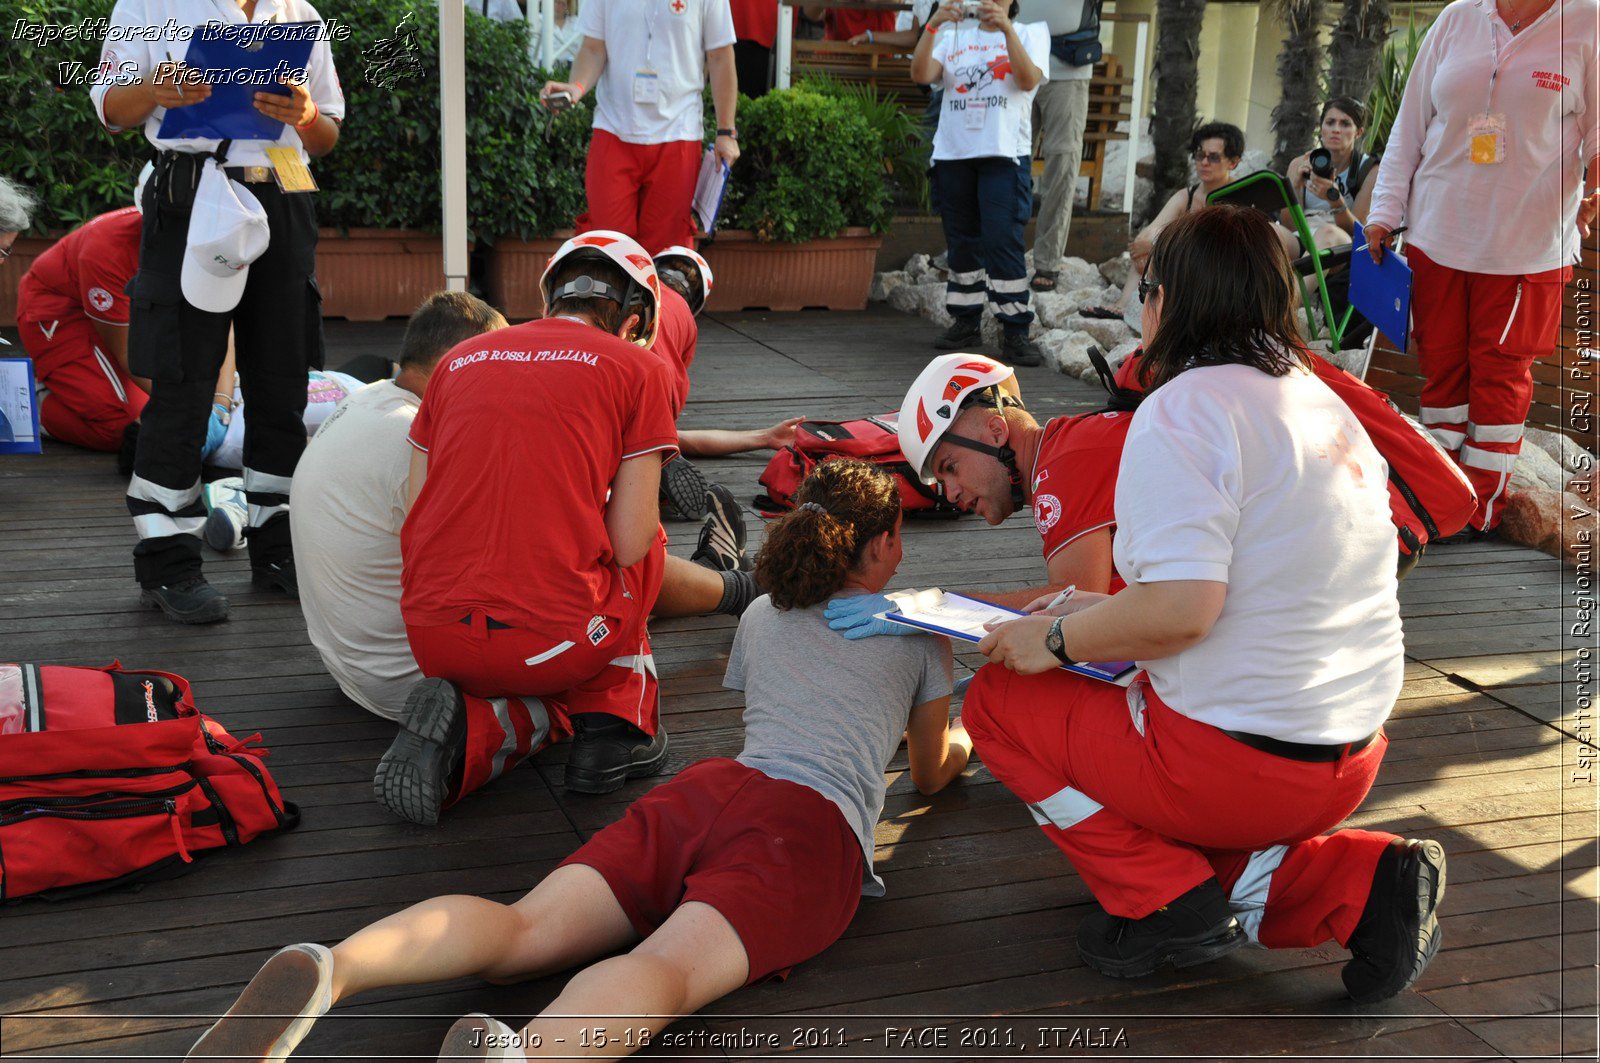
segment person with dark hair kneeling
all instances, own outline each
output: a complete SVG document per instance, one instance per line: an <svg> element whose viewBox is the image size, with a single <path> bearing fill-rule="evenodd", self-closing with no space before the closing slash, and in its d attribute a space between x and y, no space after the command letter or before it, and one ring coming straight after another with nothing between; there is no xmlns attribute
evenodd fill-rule
<svg viewBox="0 0 1600 1063"><path fill-rule="evenodd" d="M462 895L432 898L369 926L330 948L314 943L290 945L268 960L226 1015L197 1042L187 1058L284 1058L334 1004L368 990L475 976L504 985L586 964L539 1016L518 1031L483 1013L468 1014L447 1033L439 1058L506 1060L571 1056L594 1016L624 1016L637 1038L610 1040L607 1058L629 1054L668 1024L743 986L786 977L792 968L827 949L849 925L862 896L883 896L885 886L873 869L874 826L884 804L887 765L905 737L911 780L922 794L936 793L962 774L972 747L959 722L950 723L951 657L948 641L936 636L840 643L824 624L821 604L836 594L874 594L888 582L901 558L899 493L888 472L858 460L835 460L817 467L798 489L799 508L772 524L757 567L770 591L741 620L724 683L745 693L745 743L738 759L704 759L634 802L620 821L600 831L524 897L510 905Z"/></svg>
<svg viewBox="0 0 1600 1063"><path fill-rule="evenodd" d="M1150 392L1132 419L1116 489L1114 563L1129 585L1115 596L1077 593L1059 606L1042 597L1028 608L1038 614L997 626L979 647L990 658L966 694L965 714L978 751L991 771L1026 803L1049 838L1068 855L1102 908L1079 924L1078 947L1084 962L1108 976L1131 977L1212 960L1251 940L1270 948L1313 947L1332 938L1353 953L1342 974L1351 998L1364 1003L1389 998L1414 982L1440 946L1437 907L1445 887L1445 856L1438 843L1335 827L1366 797L1388 744L1382 728L1401 688L1404 660L1384 463L1346 405L1313 375L1295 330L1289 261L1265 216L1252 210L1213 206L1176 221L1156 241L1146 278L1144 387ZM1070 661L1134 659L1143 669L1128 691L1058 669Z"/></svg>
<svg viewBox="0 0 1600 1063"><path fill-rule="evenodd" d="M410 433L412 506L402 530L402 614L416 662L427 677L408 696L398 737L379 763L374 784L378 801L412 822L434 824L441 810L514 766L548 741L576 733L565 771L568 790L602 794L661 769L668 745L658 720L659 691L645 626L662 584L667 547L656 510L661 463L677 453L666 368L640 351L656 334L660 282L642 247L621 232L591 231L568 241L554 254L541 280L548 316L455 347L433 373Z"/></svg>

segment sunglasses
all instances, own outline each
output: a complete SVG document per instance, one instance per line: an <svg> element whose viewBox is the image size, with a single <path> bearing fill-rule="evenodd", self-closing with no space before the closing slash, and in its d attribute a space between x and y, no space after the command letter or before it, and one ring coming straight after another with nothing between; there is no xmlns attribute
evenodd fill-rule
<svg viewBox="0 0 1600 1063"><path fill-rule="evenodd" d="M1141 305L1145 303L1148 296L1160 287L1160 280L1153 280L1149 278L1147 272L1142 274L1137 289L1137 296L1138 300Z"/></svg>
<svg viewBox="0 0 1600 1063"><path fill-rule="evenodd" d="M8 259L12 256L13 251L11 247L0 247L0 261L4 261Z"/></svg>
<svg viewBox="0 0 1600 1063"><path fill-rule="evenodd" d="M1210 163L1215 164L1223 162L1226 156L1219 152L1211 152L1195 151L1192 156L1193 160L1197 163Z"/></svg>

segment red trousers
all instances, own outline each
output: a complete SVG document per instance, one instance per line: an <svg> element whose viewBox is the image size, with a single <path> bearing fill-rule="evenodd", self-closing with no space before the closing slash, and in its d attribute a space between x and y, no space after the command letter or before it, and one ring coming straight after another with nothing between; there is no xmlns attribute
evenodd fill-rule
<svg viewBox="0 0 1600 1063"><path fill-rule="evenodd" d="M1479 497L1479 508L1470 523L1485 530L1498 525L1505 491L1520 450L1533 387L1531 365L1538 356L1550 354L1556 346L1564 287L1571 275L1570 268L1520 275L1493 275L1464 272L1434 262L1414 244L1407 255L1413 269L1412 332L1424 378L1420 401L1420 421L1441 445L1456 457Z"/></svg>
<svg viewBox="0 0 1600 1063"><path fill-rule="evenodd" d="M593 131L585 174L585 188L588 210L576 220L577 232L599 229L619 231L636 239L652 256L674 245L694 247L695 226L691 216L691 205L703 148L699 141L676 141L645 145L629 143L602 129Z"/></svg>
<svg viewBox="0 0 1600 1063"><path fill-rule="evenodd" d="M1141 677L1129 690L1057 670L1025 678L995 664L980 669L967 693L962 717L987 768L1026 804L1051 841L1064 851L1099 903L1112 915L1141 918L1215 875L1228 893L1235 915L1252 940L1268 947L1310 947L1331 939L1346 943L1365 907L1378 857L1395 836L1349 829L1321 836L1355 810L1370 789L1388 741L1382 735L1356 754L1331 763L1304 763L1255 750L1162 704Z"/></svg>
<svg viewBox="0 0 1600 1063"><path fill-rule="evenodd" d="M93 450L114 452L121 446L125 426L139 419L148 397L110 353L102 350L103 342L90 319L83 317L65 320L42 321L22 318L17 322L24 349L32 359L40 388L48 393L40 407L41 427L50 437Z"/></svg>
<svg viewBox="0 0 1600 1063"><path fill-rule="evenodd" d="M467 712L466 761L459 780L453 780L445 808L490 782L548 744L572 737L571 716L582 712L616 715L654 736L659 720L659 687L645 623L658 597L665 568L667 536L660 530L656 542L640 563L620 571L625 590L623 616L596 616L580 631L539 631L490 625L493 617L475 609L465 622L431 626L407 625L407 636L418 665L424 676L448 679L464 692Z"/></svg>

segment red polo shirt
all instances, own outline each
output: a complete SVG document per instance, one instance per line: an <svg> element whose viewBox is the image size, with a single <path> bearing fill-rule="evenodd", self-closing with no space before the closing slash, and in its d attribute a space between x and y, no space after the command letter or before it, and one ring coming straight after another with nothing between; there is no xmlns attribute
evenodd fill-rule
<svg viewBox="0 0 1600 1063"><path fill-rule="evenodd" d="M34 262L19 284L19 318L31 321L72 320L85 316L117 327L129 324L129 301L124 289L138 269L142 216L136 207L130 206L95 217L59 240Z"/></svg>

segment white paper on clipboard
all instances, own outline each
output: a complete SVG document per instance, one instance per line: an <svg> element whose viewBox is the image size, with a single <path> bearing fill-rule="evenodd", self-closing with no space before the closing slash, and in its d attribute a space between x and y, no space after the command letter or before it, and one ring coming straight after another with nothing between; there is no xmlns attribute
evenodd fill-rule
<svg viewBox="0 0 1600 1063"><path fill-rule="evenodd" d="M729 170L728 165L719 158L713 148L707 148L703 157L692 201L692 210L696 222L702 231L708 234L712 232L716 224L725 191Z"/></svg>

